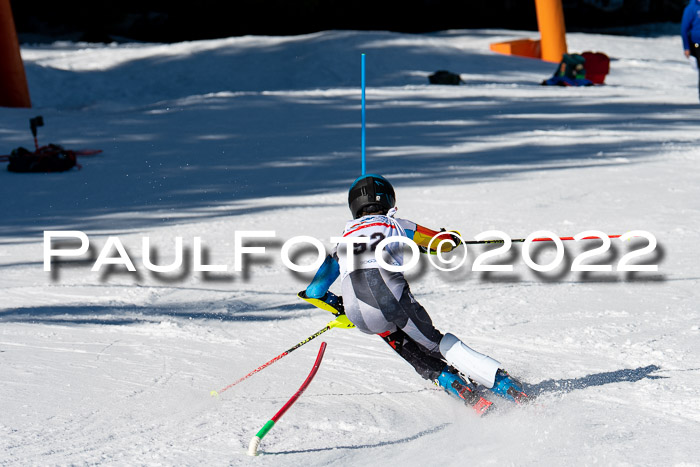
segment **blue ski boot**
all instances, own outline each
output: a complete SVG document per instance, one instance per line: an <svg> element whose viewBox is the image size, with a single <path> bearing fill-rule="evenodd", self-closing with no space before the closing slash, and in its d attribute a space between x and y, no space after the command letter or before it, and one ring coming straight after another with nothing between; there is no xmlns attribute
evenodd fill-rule
<svg viewBox="0 0 700 467"><path fill-rule="evenodd" d="M527 402L528 398L527 394L523 390L521 383L511 378L507 372L499 368L495 376L495 381L491 391L507 399L519 404Z"/></svg>
<svg viewBox="0 0 700 467"><path fill-rule="evenodd" d="M461 399L466 405L471 407L480 415L485 414L493 403L475 393L471 385L462 378L458 374L451 372L449 367L445 367L435 382L439 386L443 388L448 393Z"/></svg>

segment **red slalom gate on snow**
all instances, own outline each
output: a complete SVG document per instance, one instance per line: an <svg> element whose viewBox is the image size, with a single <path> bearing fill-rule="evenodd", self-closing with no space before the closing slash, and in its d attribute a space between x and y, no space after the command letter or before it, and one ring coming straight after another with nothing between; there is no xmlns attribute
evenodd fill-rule
<svg viewBox="0 0 700 467"><path fill-rule="evenodd" d="M297 400L307 388L315 376L319 368L327 345L326 342L322 342L314 365L310 373L297 391L277 413L259 430L257 434L253 436L249 444L247 454L251 456L257 456L257 450L263 437L272 429L275 424Z"/></svg>

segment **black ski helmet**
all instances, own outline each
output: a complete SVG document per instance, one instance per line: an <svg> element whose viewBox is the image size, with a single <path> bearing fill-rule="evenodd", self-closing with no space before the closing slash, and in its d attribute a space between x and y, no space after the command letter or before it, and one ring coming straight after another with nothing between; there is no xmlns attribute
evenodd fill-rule
<svg viewBox="0 0 700 467"><path fill-rule="evenodd" d="M348 197L348 203L354 219L358 218L363 209L371 205L378 205L387 210L387 211L395 206L395 193L391 184L383 176L372 174L368 174L360 177L354 181L349 190Z"/></svg>

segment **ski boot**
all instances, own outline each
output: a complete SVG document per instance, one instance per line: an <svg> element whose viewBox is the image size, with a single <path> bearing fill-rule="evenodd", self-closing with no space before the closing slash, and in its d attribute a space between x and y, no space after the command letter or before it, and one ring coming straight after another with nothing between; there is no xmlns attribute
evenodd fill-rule
<svg viewBox="0 0 700 467"><path fill-rule="evenodd" d="M443 388L447 393L459 398L468 406L475 410L480 415L484 415L490 408L493 403L480 396L473 390L472 386L463 379L457 374L450 371L450 367L445 367L435 382L438 386Z"/></svg>
<svg viewBox="0 0 700 467"><path fill-rule="evenodd" d="M528 402L528 395L523 391L522 384L510 377L506 371L499 368L496 374L493 387L489 389L496 394L518 404L522 404Z"/></svg>

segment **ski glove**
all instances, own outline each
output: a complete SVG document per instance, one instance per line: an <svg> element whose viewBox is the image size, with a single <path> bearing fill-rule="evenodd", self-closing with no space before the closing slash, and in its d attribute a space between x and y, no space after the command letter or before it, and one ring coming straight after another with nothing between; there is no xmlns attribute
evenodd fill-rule
<svg viewBox="0 0 700 467"><path fill-rule="evenodd" d="M447 240L451 240L452 244L450 241L445 241L441 246L441 252L448 252L453 250L457 248L462 243L461 238L461 233L455 230L446 231L443 227L440 231L446 234L438 236L440 241Z"/></svg>
<svg viewBox="0 0 700 467"><path fill-rule="evenodd" d="M455 230L446 231L444 228L440 228L440 233L435 235L436 239L432 240L431 247L434 247L430 249L419 244L419 250L424 253L436 255L437 250L433 249L439 245L440 245L440 252L449 252L457 248L462 242L460 236L460 232Z"/></svg>

